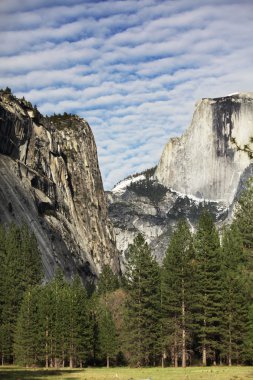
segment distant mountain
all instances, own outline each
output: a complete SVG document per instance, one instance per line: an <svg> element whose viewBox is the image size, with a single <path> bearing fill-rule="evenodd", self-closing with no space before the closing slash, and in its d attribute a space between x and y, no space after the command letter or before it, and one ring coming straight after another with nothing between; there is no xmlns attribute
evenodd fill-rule
<svg viewBox="0 0 253 380"><path fill-rule="evenodd" d="M92 132L87 122L77 116L67 114L44 117L24 99L18 99L11 94L10 89L0 91L0 223L7 224L14 221L19 224L25 222L36 235L42 255L46 278L51 278L57 266L61 267L67 278L77 273L86 281L91 281L96 278L104 264L109 264L115 271L119 271L119 263L112 226L108 219L107 205L97 159L96 147Z"/></svg>
<svg viewBox="0 0 253 380"><path fill-rule="evenodd" d="M123 260L128 244L132 242L138 232L142 232L150 244L157 259L161 260L167 247L170 236L178 220L183 217L187 218L193 229L203 208L207 208L214 216L217 223L222 223L228 218L232 211L234 203L245 182L253 173L252 158L245 151L251 144L253 133L253 93L236 93L225 97L210 99L202 99L196 106L191 125L180 138L171 138L165 147L157 167L152 172L142 173L138 176L131 177L117 184L112 191L107 193L109 204L109 214L114 226L118 248L123 254Z"/></svg>

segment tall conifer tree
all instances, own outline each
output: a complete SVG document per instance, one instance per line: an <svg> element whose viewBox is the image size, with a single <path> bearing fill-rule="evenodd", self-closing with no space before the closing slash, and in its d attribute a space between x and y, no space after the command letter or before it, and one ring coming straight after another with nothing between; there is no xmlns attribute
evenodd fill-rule
<svg viewBox="0 0 253 380"><path fill-rule="evenodd" d="M200 218L195 236L196 268L196 305L195 316L198 340L202 357L202 363L205 367L208 358L215 363L217 362L220 347L222 308L222 261L219 237L211 216L205 211Z"/></svg>
<svg viewBox="0 0 253 380"><path fill-rule="evenodd" d="M249 286L252 290L253 278L253 237L253 178L248 180L247 185L245 189L241 194L235 212L235 218L234 223L237 227L240 233L244 250L245 260L246 261L245 266L246 272L250 282ZM253 328L252 327L253 324L252 319L252 305L249 312L249 331L244 346L244 356L249 363L252 363L251 356L252 351L253 353L253 344L251 340ZM251 293L249 302L253 303L252 302L252 291Z"/></svg>
<svg viewBox="0 0 253 380"><path fill-rule="evenodd" d="M222 238L223 280L222 288L223 292L223 308L221 324L222 329L221 332L221 351L227 362L227 364L232 365L232 361L239 363L243 354L244 342L247 334L248 326L249 294L249 285L245 275L244 267L245 265L245 258L242 241L237 225L234 222L231 226L224 229Z"/></svg>
<svg viewBox="0 0 253 380"><path fill-rule="evenodd" d="M104 265L104 266L98 280L97 291L99 295L105 295L119 288L119 280L117 276L118 275L115 275L109 265Z"/></svg>
<svg viewBox="0 0 253 380"><path fill-rule="evenodd" d="M2 284L2 293L3 297L2 304L2 332L5 339L3 345L4 355L7 362L13 362L13 339L16 321L18 313L24 292L23 279L22 253L21 248L21 236L20 229L16 226L13 223L6 232L5 245L5 253L2 264L3 273Z"/></svg>
<svg viewBox="0 0 253 380"><path fill-rule="evenodd" d="M86 292L78 278L75 278L73 282L69 284L65 281L61 273L58 272L52 282L46 285L41 287L41 293L38 306L39 324L38 330L41 348L40 359L44 362L46 367L52 367L65 366L66 361L70 367L81 366L85 363L91 352L91 322L88 298Z"/></svg>
<svg viewBox="0 0 253 380"><path fill-rule="evenodd" d="M106 357L106 364L108 369L110 366L110 359L114 357L117 351L117 341L115 325L110 311L106 306L104 307L100 306L99 317L99 339L101 352L102 356Z"/></svg>
<svg viewBox="0 0 253 380"><path fill-rule="evenodd" d="M5 231L2 225L0 223L0 348L1 362L3 366L5 358L5 354L6 338L3 323L3 317L4 295L5 293L4 288L4 270L5 250Z"/></svg>
<svg viewBox="0 0 253 380"><path fill-rule="evenodd" d="M244 247L248 248L253 250L253 179L250 179L247 184L246 189L242 193L238 201L238 205L235 214L235 220L242 237Z"/></svg>
<svg viewBox="0 0 253 380"><path fill-rule="evenodd" d="M35 235L29 231L28 225L23 225L20 230L21 239L21 243L20 247L22 264L23 272L23 289L27 289L28 286L32 286L40 283L43 276L41 259L41 255L39 251Z"/></svg>
<svg viewBox="0 0 253 380"><path fill-rule="evenodd" d="M70 367L77 365L82 366L90 355L92 347L92 333L90 312L89 308L90 306L87 295L86 291L81 283L80 279L76 277L70 285L69 287L68 302L68 306L65 312L65 317L68 321L67 351L69 359Z"/></svg>
<svg viewBox="0 0 253 380"><path fill-rule="evenodd" d="M246 189L242 193L239 199L238 204L235 211L235 222L240 232L246 257L247 263L247 267L249 271L251 278L253 271L253 214L253 178L248 181Z"/></svg>
<svg viewBox="0 0 253 380"><path fill-rule="evenodd" d="M59 367L64 361L66 353L67 341L69 324L68 323L67 313L66 313L68 302L68 286L63 276L62 272L58 271L54 279L50 284L51 290L51 298L50 303L52 307L51 311L52 315L51 332L51 362L50 366L55 367Z"/></svg>
<svg viewBox="0 0 253 380"><path fill-rule="evenodd" d="M2 256L1 265L1 281L0 285L1 307L2 310L1 315L1 348L3 361L13 362L13 339L17 317L24 293L28 288L40 282L42 275L40 254L38 250L36 240L34 236L30 235L27 227L20 228L12 223L5 231L2 228L0 234L5 234L4 243L4 249L1 249L0 255Z"/></svg>
<svg viewBox="0 0 253 380"><path fill-rule="evenodd" d="M38 302L40 291L40 287L34 287L27 290L22 301L20 310L18 316L14 337L14 346L15 362L24 366L30 366L38 363L39 358L40 354L39 327Z"/></svg>
<svg viewBox="0 0 253 380"><path fill-rule="evenodd" d="M153 364L157 362L159 346L158 348L158 341L160 330L160 274L158 265L154 258L152 258L150 249L140 233L135 239L129 250L129 257L127 271L126 275L129 297L126 307L126 322L128 329L128 347L131 354L131 362L137 366Z"/></svg>
<svg viewBox="0 0 253 380"><path fill-rule="evenodd" d="M187 349L190 345L192 321L192 312L194 281L194 256L192 238L187 221L180 221L172 237L165 257L163 262L162 273L162 330L163 344L165 351L169 349L173 360L174 366L178 366L178 359L181 358L182 366L185 367L187 360Z"/></svg>
<svg viewBox="0 0 253 380"><path fill-rule="evenodd" d="M54 308L52 292L52 288L50 283L41 286L40 295L38 303L38 314L39 318L38 327L38 336L40 344L40 360L45 366L47 369L49 366L53 366L53 332L54 314L53 310Z"/></svg>
<svg viewBox="0 0 253 380"><path fill-rule="evenodd" d="M248 312L249 322L248 327L246 335L244 342L243 351L243 362L252 365L253 363L253 304L251 304L249 308L249 314Z"/></svg>

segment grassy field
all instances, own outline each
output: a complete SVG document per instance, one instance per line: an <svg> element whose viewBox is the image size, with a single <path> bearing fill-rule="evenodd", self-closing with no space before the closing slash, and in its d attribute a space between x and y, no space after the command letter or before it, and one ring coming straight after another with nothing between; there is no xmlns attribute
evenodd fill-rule
<svg viewBox="0 0 253 380"><path fill-rule="evenodd" d="M253 379L253 367L209 367L205 368L197 367L193 367L185 369L180 368L176 369L172 368L146 368L142 369L122 368L114 368L110 369L102 368L90 368L81 370L79 369L72 370L68 369L53 370L37 369L27 369L16 367L0 367L0 379L7 380L58 380L133 380L144 380L148 379L157 380L246 380Z"/></svg>

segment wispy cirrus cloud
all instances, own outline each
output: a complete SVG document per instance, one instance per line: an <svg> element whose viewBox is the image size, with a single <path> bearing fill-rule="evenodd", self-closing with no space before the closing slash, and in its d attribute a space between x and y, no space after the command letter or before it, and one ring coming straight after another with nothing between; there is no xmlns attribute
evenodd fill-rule
<svg viewBox="0 0 253 380"><path fill-rule="evenodd" d="M189 124L196 100L202 97L215 97L238 91L253 91L253 49L250 37L253 31L253 4L251 0L178 0L110 0L106 1L56 0L1 0L0 8L0 87L10 86L18 96L24 96L37 105L43 113L71 112L80 114L89 122L95 135L98 150L100 165L106 189L112 187L115 183L129 174L155 165L159 159L164 145L170 136L180 135Z"/></svg>

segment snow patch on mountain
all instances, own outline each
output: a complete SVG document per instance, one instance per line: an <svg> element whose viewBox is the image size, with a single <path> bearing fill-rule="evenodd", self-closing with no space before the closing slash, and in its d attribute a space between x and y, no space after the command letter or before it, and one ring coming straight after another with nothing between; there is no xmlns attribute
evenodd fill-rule
<svg viewBox="0 0 253 380"><path fill-rule="evenodd" d="M134 177L127 178L121 181L112 189L112 193L114 194L121 195L126 191L126 189L131 183L138 182L145 179L146 178L145 175L142 174Z"/></svg>
<svg viewBox="0 0 253 380"><path fill-rule="evenodd" d="M200 203L224 203L221 198L220 200L215 199L217 200L208 199L197 197L193 195L182 193L173 189L174 188L169 188L169 190L173 193L174 193L179 197L184 199L187 198L192 201L199 204Z"/></svg>

